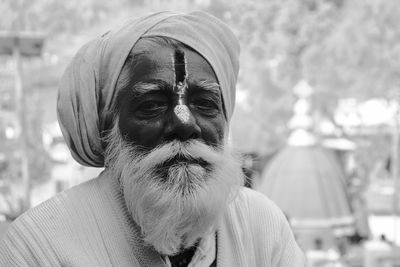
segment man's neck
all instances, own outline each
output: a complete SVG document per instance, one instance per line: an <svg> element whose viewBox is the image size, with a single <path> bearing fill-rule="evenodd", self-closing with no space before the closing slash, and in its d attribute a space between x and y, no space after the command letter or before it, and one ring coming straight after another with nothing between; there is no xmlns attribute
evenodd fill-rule
<svg viewBox="0 0 400 267"><path fill-rule="evenodd" d="M196 244L195 246L189 248L184 250L178 254L173 256L169 256L170 264L171 262L171 267L186 267L190 263L193 256L197 248Z"/></svg>

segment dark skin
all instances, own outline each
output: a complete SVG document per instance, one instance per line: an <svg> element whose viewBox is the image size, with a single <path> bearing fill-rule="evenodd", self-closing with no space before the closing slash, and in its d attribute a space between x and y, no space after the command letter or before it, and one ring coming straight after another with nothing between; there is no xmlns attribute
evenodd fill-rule
<svg viewBox="0 0 400 267"><path fill-rule="evenodd" d="M129 81L119 96L119 127L122 134L125 139L146 150L152 149L167 142L174 140L186 141L192 139L196 139L212 146L217 146L223 144L226 124L220 90L216 87L207 85L217 84L217 78L212 68L204 58L189 48L179 48L184 53L187 64L186 69L188 87L185 96L185 102L189 109L189 121L183 122L174 112L174 108L178 103L178 98L174 90L176 72L173 63L173 56L176 48L150 43L146 40L141 40L135 46L136 50L146 50L144 54L140 56L140 64L134 64L129 71Z"/></svg>

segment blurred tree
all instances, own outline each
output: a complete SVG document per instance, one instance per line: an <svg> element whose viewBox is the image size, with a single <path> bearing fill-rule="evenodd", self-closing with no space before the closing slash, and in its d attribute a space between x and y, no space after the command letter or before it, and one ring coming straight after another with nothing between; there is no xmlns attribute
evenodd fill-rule
<svg viewBox="0 0 400 267"><path fill-rule="evenodd" d="M0 29L5 30L13 30L17 29L27 31L37 31L44 32L51 36L51 35L63 33L77 33L94 25L98 22L106 18L106 16L117 8L121 8L120 4L127 1L113 1L113 2L102 0L72 0L68 1L46 0L39 1L17 0L3 0L0 4L0 8L5 16L1 16L0 21Z"/></svg>
<svg viewBox="0 0 400 267"><path fill-rule="evenodd" d="M271 0L267 1L245 0L235 0L233 4L227 0L215 0L206 9L224 20L233 27L239 38L242 45L241 71L239 81L239 89L245 91L247 104L252 109L247 109L239 104L234 120L232 132L233 138L238 140L239 145L243 144L242 140L248 139L247 145L242 145L245 150L267 151L283 144L288 132L284 126L291 115L291 107L294 101L291 89L301 78L307 80L315 90L313 105L318 112L331 119L340 98L351 97L361 100L373 97L387 97L399 91L400 63L400 22L400 3L395 0L356 0L352 1L332 0L308 0L304 1L288 0Z"/></svg>
<svg viewBox="0 0 400 267"><path fill-rule="evenodd" d="M360 99L375 97L387 97L392 93L399 90L400 80L400 30L397 26L400 22L400 5L398 1L376 1L368 0L366 1L350 1L344 6L334 31L324 39L320 46L310 50L304 59L307 75L312 77L317 87L326 92L330 91L342 97L350 96Z"/></svg>
<svg viewBox="0 0 400 267"><path fill-rule="evenodd" d="M42 138L43 122L42 124L43 111L36 93L31 90L26 93L24 105L25 107L25 115L26 123L22 133L16 108L16 99L13 97L6 97L8 104L0 106L0 159L2 166L0 169L0 185L4 188L8 188L10 193L15 192L20 192L12 197L25 199L24 191L20 189L46 181L50 176L50 170L51 162L49 157L43 146ZM27 141L27 147L24 152L28 155L29 185L22 179L22 168L20 139L18 137L20 134L24 134ZM0 99L14 91L14 85L13 73L10 72L7 78L13 81L10 83L3 83L0 87ZM24 211L25 205L13 211ZM4 81L6 75L2 75ZM20 204L24 202L17 202Z"/></svg>
<svg viewBox="0 0 400 267"><path fill-rule="evenodd" d="M239 88L247 92L247 105L253 108L247 110L239 105L233 125L233 138L239 140L248 140L246 146L241 148L248 150L254 150L265 153L269 153L282 145L286 139L287 133L285 126L292 113L292 106L295 100L291 90L294 85L301 79L311 80L304 73L305 68L303 58L306 53L315 46L319 46L321 40L333 30L342 6L340 1L303 1L289 0L251 1L237 0L235 5L229 5L229 1L219 0L211 3L207 10L222 18L235 29L242 45L241 70L239 81ZM244 121L250 127L243 127Z"/></svg>
<svg viewBox="0 0 400 267"><path fill-rule="evenodd" d="M43 115L44 111L41 104L38 93L34 91L27 96L30 102L26 104L27 112L27 126L26 124L27 132L27 142L29 157L29 167L31 179L33 183L40 183L45 181L50 178L50 169L52 162L50 157L44 147L43 142Z"/></svg>

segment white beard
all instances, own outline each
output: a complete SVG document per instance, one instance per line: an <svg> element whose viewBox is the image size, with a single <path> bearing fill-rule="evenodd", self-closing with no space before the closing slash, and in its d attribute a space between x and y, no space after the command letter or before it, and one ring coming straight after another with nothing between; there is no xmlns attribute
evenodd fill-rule
<svg viewBox="0 0 400 267"><path fill-rule="evenodd" d="M198 141L182 142L174 141L147 152L141 152L133 145L122 138L116 123L108 137L108 146L106 152L106 165L113 176L119 178L127 208L135 222L140 226L144 238L144 242L152 246L160 253L164 255L173 255L185 248L191 247L201 238L215 231L219 220L225 211L230 200L234 198L243 179L239 160L230 152L226 148L222 150L215 149ZM181 160L168 162L179 156Z"/></svg>

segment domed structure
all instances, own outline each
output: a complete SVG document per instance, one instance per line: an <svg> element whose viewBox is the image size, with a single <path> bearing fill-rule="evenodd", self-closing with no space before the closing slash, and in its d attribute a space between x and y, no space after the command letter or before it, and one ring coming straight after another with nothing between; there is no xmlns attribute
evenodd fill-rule
<svg viewBox="0 0 400 267"><path fill-rule="evenodd" d="M318 145L308 146L289 146L282 149L274 158L264 171L262 175L262 181L256 190L262 192L274 201L286 214L290 219L294 227L298 226L321 227L339 227L353 222L349 203L346 192L344 175L338 161L332 151Z"/></svg>
<svg viewBox="0 0 400 267"><path fill-rule="evenodd" d="M346 189L346 180L344 172L334 151L320 145L318 139L311 131L311 116L307 120L308 107L304 108L308 95L300 101L303 108L299 109L299 101L295 106L295 114L289 123L292 132L288 139L287 145L274 157L263 171L261 181L255 189L266 195L276 203L288 217L300 245L304 249L312 248L316 241L322 241L324 247L336 246L335 238L339 236L350 235L354 233L354 222Z"/></svg>

